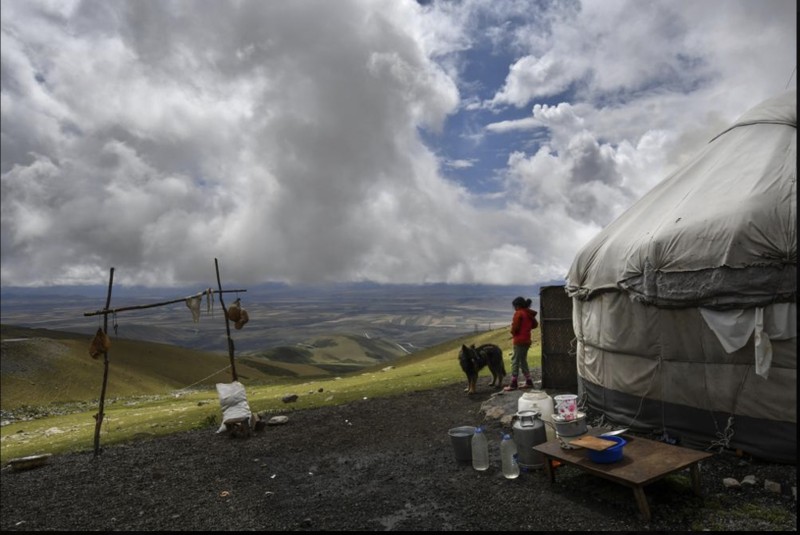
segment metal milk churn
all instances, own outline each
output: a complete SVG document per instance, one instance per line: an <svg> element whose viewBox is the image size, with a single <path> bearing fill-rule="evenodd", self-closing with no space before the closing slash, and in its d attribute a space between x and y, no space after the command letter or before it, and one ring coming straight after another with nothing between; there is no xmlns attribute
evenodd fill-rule
<svg viewBox="0 0 800 535"><path fill-rule="evenodd" d="M543 458L541 454L532 449L535 446L541 444L547 441L545 425L542 421L540 412L533 410L523 410L516 413L514 422L512 427L513 431L513 438L518 450L518 463L521 468L541 468L543 465Z"/></svg>

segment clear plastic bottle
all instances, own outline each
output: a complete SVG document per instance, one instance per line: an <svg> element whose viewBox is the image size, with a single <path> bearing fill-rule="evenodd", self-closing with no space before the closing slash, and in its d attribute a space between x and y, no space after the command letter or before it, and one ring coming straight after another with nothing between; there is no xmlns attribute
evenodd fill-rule
<svg viewBox="0 0 800 535"><path fill-rule="evenodd" d="M502 469L504 476L508 479L514 479L518 477L520 473L520 468L518 462L518 452L516 444L509 434L504 434L500 447L501 453Z"/></svg>
<svg viewBox="0 0 800 535"><path fill-rule="evenodd" d="M477 427L471 440L472 460L472 465L475 470L484 471L488 469L489 464L488 441L481 427Z"/></svg>

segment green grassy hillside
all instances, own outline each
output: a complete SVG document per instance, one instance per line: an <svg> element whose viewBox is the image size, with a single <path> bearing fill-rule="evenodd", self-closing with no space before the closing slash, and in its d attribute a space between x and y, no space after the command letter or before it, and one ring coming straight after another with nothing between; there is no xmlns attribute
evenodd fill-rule
<svg viewBox="0 0 800 535"><path fill-rule="evenodd" d="M395 360L409 354L398 345L389 341L350 334L336 334L325 336L316 337L300 345L292 346L282 346L253 354L249 354L244 358L251 364L257 363L262 359L266 359L272 363L306 364L333 374L338 374L352 372L367 366Z"/></svg>
<svg viewBox="0 0 800 535"><path fill-rule="evenodd" d="M0 325L2 374L0 406L7 410L23 407L85 401L99 399L104 365L103 358L93 359L88 354L91 337L81 334ZM233 377L227 352L205 352L168 345L112 337L112 346L109 352L109 373L106 397L124 397L159 394L190 388L212 388L217 382L229 382ZM357 371L372 365L385 363L407 355L400 347L386 341L348 335L332 335L312 339L302 346L275 348L257 355L236 356L236 370L238 379L245 384L258 384L293 378L323 377Z"/></svg>
<svg viewBox="0 0 800 535"><path fill-rule="evenodd" d="M100 444L111 444L218 424L221 413L214 383L231 381L227 355L211 354L157 344L114 339L109 355L109 381ZM506 328L461 337L392 361L376 363L348 374L332 375L309 363L284 363L249 357L236 365L240 381L245 385L251 410L260 413L274 414L326 405L335 405L366 397L383 397L465 381L456 357L462 344L494 343L502 348L509 368L511 341ZM2 408L61 404L70 401L95 401L99 399L103 370L102 358L95 361L88 356L89 340L83 335L2 327ZM11 423L0 428L0 457L4 463L12 458L39 453L57 453L93 449L95 404L92 409ZM528 358L532 367L541 366L541 347L537 337ZM298 400L289 407L281 400L288 393L298 394ZM488 369L481 373L483 383L488 382ZM10 341L15 338L30 338L34 341ZM25 344L26 349L19 352L17 344Z"/></svg>
<svg viewBox="0 0 800 535"><path fill-rule="evenodd" d="M2 345L0 383L0 406L6 410L27 406L37 406L99 399L102 385L104 366L103 358L92 359L87 352L92 338L85 335L38 329L17 328L3 326L0 335ZM113 339L109 355L109 370L106 397L125 397L168 393L188 387L211 387L218 382L231 381L230 360L227 355L196 351L168 345L124 339ZM237 361L237 372L241 381L255 383L271 380L280 375L311 375L315 371L322 375L326 372L307 367L294 370L289 367L276 368L273 374L271 368L262 366L258 368Z"/></svg>

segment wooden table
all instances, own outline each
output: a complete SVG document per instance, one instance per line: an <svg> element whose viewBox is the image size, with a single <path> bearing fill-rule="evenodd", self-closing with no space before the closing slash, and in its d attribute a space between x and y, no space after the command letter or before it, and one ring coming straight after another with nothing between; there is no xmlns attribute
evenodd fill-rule
<svg viewBox="0 0 800 535"><path fill-rule="evenodd" d="M697 462L710 458L713 454L636 437L622 435L628 443L624 446L622 459L614 463L604 464L592 462L588 457L588 450L584 448L570 449L563 449L558 439L534 446L534 450L540 452L544 458L544 467L551 484L555 482L555 470L551 463L553 459L568 465L572 465L593 475L613 481L631 488L641 513L646 521L650 521L651 515L643 487L675 472L688 468L690 469L692 488L695 494L701 495L699 466Z"/></svg>

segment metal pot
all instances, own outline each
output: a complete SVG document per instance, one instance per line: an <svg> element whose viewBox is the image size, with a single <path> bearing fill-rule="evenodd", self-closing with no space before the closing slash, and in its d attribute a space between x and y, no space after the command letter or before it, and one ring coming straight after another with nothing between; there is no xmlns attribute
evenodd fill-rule
<svg viewBox="0 0 800 535"><path fill-rule="evenodd" d="M557 436L562 437L576 437L587 433L586 413L578 411L576 418L571 420L565 420L561 415L553 414L552 419L556 429Z"/></svg>

